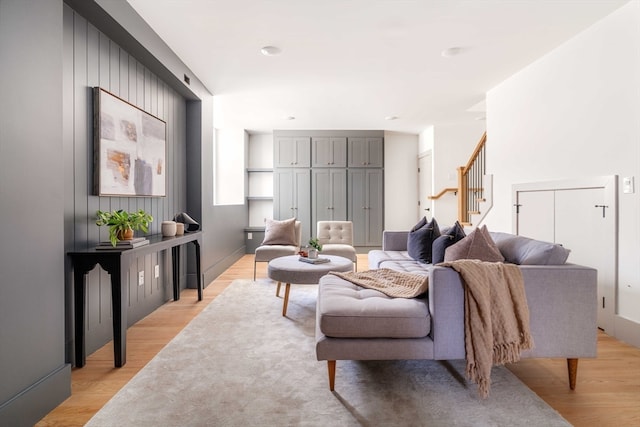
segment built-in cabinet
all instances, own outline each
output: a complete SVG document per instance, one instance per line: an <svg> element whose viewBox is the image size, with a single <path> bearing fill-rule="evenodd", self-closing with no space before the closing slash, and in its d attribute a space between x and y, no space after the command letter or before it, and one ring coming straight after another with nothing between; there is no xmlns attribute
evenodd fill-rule
<svg viewBox="0 0 640 427"><path fill-rule="evenodd" d="M293 131L274 131L273 213L274 219L286 219L294 216L302 222L302 244L315 235L317 220L351 220L354 224L354 246L380 246L382 239L384 203L383 194L383 131L299 131L303 136L292 135Z"/></svg>
<svg viewBox="0 0 640 427"><path fill-rule="evenodd" d="M277 142L274 146L274 167L281 168L287 168L292 167L296 168L301 167L310 167L310 137L284 137L277 139Z"/></svg>
<svg viewBox="0 0 640 427"><path fill-rule="evenodd" d="M377 246L381 245L382 232L383 228L383 173L382 169L359 168L348 170L348 220L353 221L354 233L354 246Z"/></svg>
<svg viewBox="0 0 640 427"><path fill-rule="evenodd" d="M343 168L347 166L347 137L314 137L312 140L312 167L338 167Z"/></svg>
<svg viewBox="0 0 640 427"><path fill-rule="evenodd" d="M368 167L382 168L384 155L383 152L383 138L357 137L348 139L348 167L352 168L357 167Z"/></svg>
<svg viewBox="0 0 640 427"><path fill-rule="evenodd" d="M312 234L310 221L311 215L311 200L310 195L311 179L311 171L307 168L283 168L274 170L274 210L273 214L275 219L285 219L295 217L300 221L302 226L301 233L303 243L307 243L306 242Z"/></svg>
<svg viewBox="0 0 640 427"><path fill-rule="evenodd" d="M312 199L312 223L315 224L319 221L328 220L345 220L347 217L347 170L344 168L318 168L312 170L312 187L311 191Z"/></svg>

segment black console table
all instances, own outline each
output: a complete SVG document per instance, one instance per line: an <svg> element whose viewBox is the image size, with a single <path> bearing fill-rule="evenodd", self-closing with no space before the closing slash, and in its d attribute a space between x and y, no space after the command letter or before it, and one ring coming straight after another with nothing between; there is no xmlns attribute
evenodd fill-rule
<svg viewBox="0 0 640 427"><path fill-rule="evenodd" d="M178 300L180 296L179 281L180 276L179 265L181 245L191 242L195 245L196 253L197 283L198 301L202 300L203 285L201 272L200 245L202 241L202 231L186 233L182 236L168 237L157 235L148 236L149 244L131 249L119 249L97 250L93 248L85 250L67 252L72 261L74 284L75 353L75 367L83 367L86 361L84 324L85 312L85 275L99 264L104 270L110 274L113 315L114 363L116 367L122 367L126 362L126 343L128 292L122 289L122 283L127 283L130 265L139 257L172 248L172 266L173 294L174 300Z"/></svg>

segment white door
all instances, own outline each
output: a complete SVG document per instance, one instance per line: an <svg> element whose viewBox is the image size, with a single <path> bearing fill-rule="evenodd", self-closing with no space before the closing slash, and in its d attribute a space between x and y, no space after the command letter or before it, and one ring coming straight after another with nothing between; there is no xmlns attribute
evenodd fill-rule
<svg viewBox="0 0 640 427"><path fill-rule="evenodd" d="M571 250L568 262L592 267L598 269L598 327L606 331L613 332L615 309L615 242L613 238L615 225L613 209L604 202L604 190L600 188L560 190L555 192L556 196L556 242Z"/></svg>
<svg viewBox="0 0 640 427"><path fill-rule="evenodd" d="M616 187L617 177L613 176L576 181L566 181L515 185L514 192L515 205L520 211L515 216L515 234L561 244L571 251L567 262L591 267L598 270L598 327L615 337L616 289L617 249L617 210Z"/></svg>
<svg viewBox="0 0 640 427"><path fill-rule="evenodd" d="M515 208L517 223L517 234L538 240L550 242L554 242L554 191L523 191L517 193L517 199Z"/></svg>
<svg viewBox="0 0 640 427"><path fill-rule="evenodd" d="M432 201L427 198L433 194L432 187L432 157L431 150L419 157L418 161L419 173L419 195L418 214L418 218L426 216L429 221L432 217Z"/></svg>

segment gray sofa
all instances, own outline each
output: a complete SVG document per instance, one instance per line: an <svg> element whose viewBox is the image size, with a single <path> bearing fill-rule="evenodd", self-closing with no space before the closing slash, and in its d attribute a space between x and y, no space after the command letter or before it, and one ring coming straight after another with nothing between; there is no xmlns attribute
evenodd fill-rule
<svg viewBox="0 0 640 427"><path fill-rule="evenodd" d="M387 268L429 276L428 297L411 299L391 298L378 291L359 287L334 275L323 276L319 285L316 326L316 354L319 361L327 360L328 364L330 390L334 390L336 360L380 360L413 359L455 360L465 358L464 331L464 305L463 286L459 274L451 268L420 263L412 259L406 252L408 232L396 232L384 231L382 250L369 251L369 269ZM592 268L564 263L568 252L561 246L504 233L490 233L507 262L518 264L522 273L530 316L530 329L535 348L522 352L522 357L567 358L570 388L575 389L578 358L596 358L597 330L597 271Z"/></svg>

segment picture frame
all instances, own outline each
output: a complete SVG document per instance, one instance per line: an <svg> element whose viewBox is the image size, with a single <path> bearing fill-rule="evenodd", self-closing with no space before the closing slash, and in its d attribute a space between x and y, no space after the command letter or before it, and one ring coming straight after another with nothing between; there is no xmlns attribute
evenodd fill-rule
<svg viewBox="0 0 640 427"><path fill-rule="evenodd" d="M158 118L100 87L93 87L94 119L94 169L93 180L94 194L100 196L139 197L165 197L167 185L166 140L166 122Z"/></svg>

